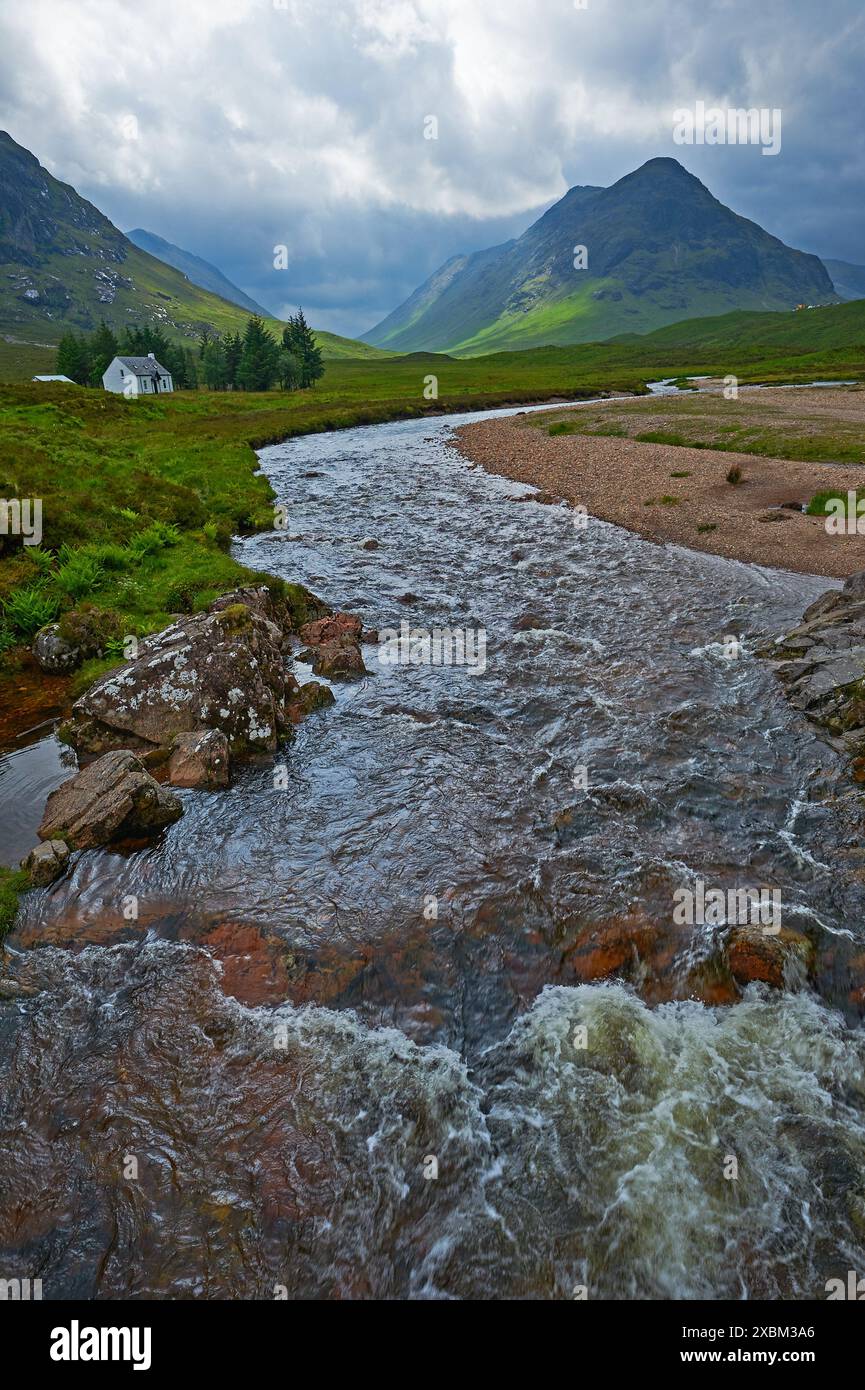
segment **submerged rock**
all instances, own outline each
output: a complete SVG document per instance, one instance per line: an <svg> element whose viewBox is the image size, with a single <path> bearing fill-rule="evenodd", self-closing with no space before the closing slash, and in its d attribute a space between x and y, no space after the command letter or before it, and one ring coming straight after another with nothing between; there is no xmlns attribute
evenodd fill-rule
<svg viewBox="0 0 865 1390"><path fill-rule="evenodd" d="M38 834L42 840L62 840L71 848L82 849L107 844L115 840L153 834L180 818L183 811L182 803L174 793L158 784L134 754L128 751L115 751L101 757L58 788L49 796Z"/></svg>
<svg viewBox="0 0 865 1390"><path fill-rule="evenodd" d="M779 989L804 984L813 966L814 948L808 936L785 928L775 935L767 933L760 925L742 925L734 928L727 941L726 956L732 976L740 986L759 981Z"/></svg>

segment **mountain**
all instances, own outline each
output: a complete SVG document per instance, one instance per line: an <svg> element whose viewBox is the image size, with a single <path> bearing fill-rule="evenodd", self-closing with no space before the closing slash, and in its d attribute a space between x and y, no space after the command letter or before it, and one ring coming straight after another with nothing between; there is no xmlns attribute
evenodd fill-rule
<svg viewBox="0 0 865 1390"><path fill-rule="evenodd" d="M192 282L184 273L134 244L74 188L55 179L28 150L16 143L6 132L0 132L0 332L24 343L55 344L66 330L91 331L103 320L116 331L132 324L158 324L171 338L196 340L205 325L219 332L243 331L250 316L246 309ZM319 331L315 334L325 357L375 357L383 355L373 346ZM281 334L283 324L269 318L270 329Z"/></svg>
<svg viewBox="0 0 865 1390"><path fill-rule="evenodd" d="M836 292L841 299L847 301L865 298L865 267L841 261L824 259L823 263L832 279Z"/></svg>
<svg viewBox="0 0 865 1390"><path fill-rule="evenodd" d="M470 355L517 348L587 342L627 333L646 333L668 323L742 309L765 311L791 309L799 303L835 303L832 281L819 258L793 249L721 203L675 159L658 157L609 187L573 187L519 238L487 250L449 260L401 305L364 337L370 343L396 351L441 350ZM574 269L575 246L587 247L588 269Z"/></svg>
<svg viewBox="0 0 865 1390"><path fill-rule="evenodd" d="M127 237L135 246L180 271L194 284L263 318L271 317L270 313L226 278L219 269L203 259L140 227L126 233Z"/></svg>

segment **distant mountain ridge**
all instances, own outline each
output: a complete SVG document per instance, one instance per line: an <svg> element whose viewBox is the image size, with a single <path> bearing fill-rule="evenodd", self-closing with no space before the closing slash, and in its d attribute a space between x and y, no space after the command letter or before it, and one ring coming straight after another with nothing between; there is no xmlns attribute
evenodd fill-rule
<svg viewBox="0 0 865 1390"><path fill-rule="evenodd" d="M468 256L453 256L405 301L364 337L370 343L396 351L434 350L470 355L510 349L601 340L625 333L644 333L690 317L715 315L741 309L763 311L791 309L798 303L837 302L831 278L818 257L797 251L720 203L702 183L673 158L652 159L610 187L574 186L518 239ZM587 250L587 269L574 268L579 246Z"/></svg>
<svg viewBox="0 0 865 1390"><path fill-rule="evenodd" d="M171 337L197 340L204 326L219 332L243 332L251 311L199 285L180 270L137 246L71 186L58 180L7 133L0 131L0 333L31 343L56 343L67 330L91 332L104 320L115 332L131 325L157 325ZM378 348L316 330L317 339L326 357L378 357ZM280 334L283 324L267 316L271 330Z"/></svg>
<svg viewBox="0 0 865 1390"><path fill-rule="evenodd" d="M831 277L837 293L842 300L849 301L865 298L865 266L853 264L847 262L824 258L823 263Z"/></svg>
<svg viewBox="0 0 865 1390"><path fill-rule="evenodd" d="M125 233L129 240L139 248L183 273L190 282L263 318L271 317L271 313L235 285L215 266L206 260L171 243L161 237L142 228L136 228Z"/></svg>

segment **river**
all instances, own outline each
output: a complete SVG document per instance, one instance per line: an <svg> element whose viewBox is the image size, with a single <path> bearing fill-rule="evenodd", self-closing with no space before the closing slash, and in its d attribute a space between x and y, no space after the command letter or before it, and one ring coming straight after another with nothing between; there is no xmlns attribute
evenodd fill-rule
<svg viewBox="0 0 865 1390"><path fill-rule="evenodd" d="M285 753L241 769L228 793L184 793L185 817L148 849L84 852L65 879L24 899L11 972L27 992L0 1005L0 1270L42 1279L46 1297L574 1298L823 1298L826 1279L865 1269L865 1043L847 994L844 962L865 950L859 820L837 761L784 699L771 671L752 654L760 639L790 627L828 582L655 545L598 520L579 530L568 508L513 501L531 490L471 468L450 445L453 417L308 436L260 452L289 526L236 544L242 562L303 583L371 626L484 630L485 668L380 664L367 646L368 680L336 687L337 705L308 718ZM705 1004L698 989L718 948L718 928L695 926L650 976L629 961L629 983L581 983L575 953L588 934L625 922L668 922L674 890L702 879L721 886L768 885L781 891L785 923L809 933L818 947L817 990L747 994L733 1005ZM52 737L0 760L0 791L10 811L4 856L32 845L46 790L70 774ZM245 987L227 993L224 967L197 943L213 927L250 942ZM256 972L256 933L274 942L292 1003L272 998ZM124 925L123 903L135 895L141 920Z"/></svg>

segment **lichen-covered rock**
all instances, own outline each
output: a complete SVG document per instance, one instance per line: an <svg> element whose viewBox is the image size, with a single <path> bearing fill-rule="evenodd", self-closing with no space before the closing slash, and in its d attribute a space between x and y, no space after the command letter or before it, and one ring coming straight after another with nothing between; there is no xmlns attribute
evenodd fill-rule
<svg viewBox="0 0 865 1390"><path fill-rule="evenodd" d="M55 881L66 869L70 856L70 849L64 840L52 839L35 847L21 862L20 867L29 875L31 886L36 887L45 886Z"/></svg>
<svg viewBox="0 0 865 1390"><path fill-rule="evenodd" d="M47 674L64 674L77 668L85 657L81 648L68 642L60 636L58 623L51 623L39 630L33 644L33 655L41 670Z"/></svg>
<svg viewBox="0 0 865 1390"><path fill-rule="evenodd" d="M266 602L229 602L229 594L211 612L182 618L141 644L137 658L98 680L74 705L72 718L64 728L64 735L80 752L93 753L109 748L167 745L178 735L209 728L219 729L226 735L232 752L273 751L289 725L286 703L296 690L296 682L286 669L284 657L285 632L266 615Z"/></svg>
<svg viewBox="0 0 865 1390"><path fill-rule="evenodd" d="M183 813L182 803L175 794L157 783L134 754L127 751L115 751L105 755L89 765L50 794L38 833L41 840L62 840L72 848L83 849L110 843L115 840L153 834L177 820Z"/></svg>
<svg viewBox="0 0 865 1390"><path fill-rule="evenodd" d="M213 790L228 787L230 778L230 753L228 740L222 730L208 729L188 734L180 734L175 739L168 766L169 782L176 787Z"/></svg>

